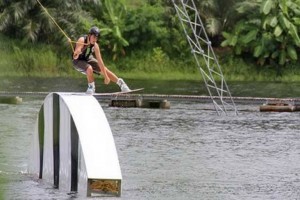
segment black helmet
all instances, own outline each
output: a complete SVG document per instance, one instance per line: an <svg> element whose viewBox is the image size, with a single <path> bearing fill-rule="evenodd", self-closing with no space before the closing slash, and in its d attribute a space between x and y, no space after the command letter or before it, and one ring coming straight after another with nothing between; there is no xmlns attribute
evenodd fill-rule
<svg viewBox="0 0 300 200"><path fill-rule="evenodd" d="M100 31L98 27L94 26L90 29L89 34L92 34L96 36L97 38L100 34Z"/></svg>

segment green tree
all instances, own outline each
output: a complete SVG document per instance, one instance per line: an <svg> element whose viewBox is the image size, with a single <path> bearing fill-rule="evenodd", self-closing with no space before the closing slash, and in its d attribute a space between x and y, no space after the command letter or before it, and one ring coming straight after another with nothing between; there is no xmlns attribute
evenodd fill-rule
<svg viewBox="0 0 300 200"><path fill-rule="evenodd" d="M145 4L145 5L129 11L126 17L126 34L131 45L140 49L148 49L154 47L161 46L161 39L165 37L168 34L166 25L164 23L164 9L161 5L157 4L153 5Z"/></svg>
<svg viewBox="0 0 300 200"><path fill-rule="evenodd" d="M124 20L126 13L126 8L121 0L104 0L104 11L103 16L106 26L107 27L103 29L103 33L109 35L108 40L109 42L109 46L113 54L113 60L116 60L119 55L125 55L125 52L124 47L128 46L129 44L127 40L123 37L123 33L125 26L125 20Z"/></svg>
<svg viewBox="0 0 300 200"><path fill-rule="evenodd" d="M45 10L40 5L37 0L12 0L10 1L2 1L0 5L3 11L0 15L0 30L10 36L33 42L41 40L41 41L51 43L60 43L63 39L66 41L63 35L53 22ZM90 16L81 10L81 4L85 1L81 0L74 1L70 0L61 1L59 0L39 0L63 30L70 35L70 37L76 34L78 30L80 22L79 20ZM89 0L88 2L92 4L98 4L96 0Z"/></svg>
<svg viewBox="0 0 300 200"><path fill-rule="evenodd" d="M204 21L206 25L206 29L209 35L213 36L220 35L222 31L223 30L228 26L232 26L234 22L235 15L234 14L234 6L236 3L242 1L240 0L225 0L227 1L221 0L197 0L196 3L199 10L199 13L201 17Z"/></svg>
<svg viewBox="0 0 300 200"><path fill-rule="evenodd" d="M225 0L227 1L221 0L194 0L195 5L197 8L202 21L213 45L214 46L219 46L222 40L223 40L222 31L230 29L235 25L236 20L235 9L234 10L235 5L244 0ZM165 8L169 7L173 7L173 2L169 0L170 1L164 1L163 5ZM177 18L175 11L174 13L169 12L168 14L170 18ZM181 27L172 26L177 30L182 32ZM173 19L168 21L175 21Z"/></svg>
<svg viewBox="0 0 300 200"><path fill-rule="evenodd" d="M141 5L128 10L126 17L125 35L128 40L130 45L127 49L130 51L134 51L141 50L147 52L152 52L156 48L161 48L161 51L171 57L173 56L177 58L181 57L185 58L188 53L190 56L190 50L188 44L186 40L180 23L176 15L172 2L166 1L150 0L152 1L145 1L145 3Z"/></svg>
<svg viewBox="0 0 300 200"><path fill-rule="evenodd" d="M300 24L300 0L253 0L252 1L248 1L241 4L237 7L237 11L244 17L239 20L234 28L232 32L224 32L223 35L225 39L221 46L231 46L237 55L249 53L255 58L257 59L258 64L262 65L271 64L276 66L277 64L281 65L285 65L290 62L298 60L297 51L300 46L300 41L297 28Z"/></svg>
<svg viewBox="0 0 300 200"><path fill-rule="evenodd" d="M120 56L125 54L125 47L129 45L128 41L127 41L123 35L124 30L125 26L125 17L127 13L127 10L123 0L104 0L99 2L98 6L84 5L84 9L90 13L94 19L94 24L100 27L101 33L101 39L102 49L104 45L106 51L107 49L111 55L112 53L113 60L116 60Z"/></svg>

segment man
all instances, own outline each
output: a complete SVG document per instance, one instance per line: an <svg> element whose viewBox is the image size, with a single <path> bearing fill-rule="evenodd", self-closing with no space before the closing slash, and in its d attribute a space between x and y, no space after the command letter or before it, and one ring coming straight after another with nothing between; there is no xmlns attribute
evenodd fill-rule
<svg viewBox="0 0 300 200"><path fill-rule="evenodd" d="M123 80L123 79L119 78L112 72L106 68L102 59L99 46L97 42L98 37L100 36L100 29L94 26L90 29L89 34L84 36L80 37L76 43L75 49L73 55L73 64L75 69L87 75L88 84L88 88L86 93L91 94L95 94L95 85L93 73L99 74L101 73L104 77L104 83L107 84L111 81L115 83L120 87L121 91L127 92L131 90L129 88ZM94 52L95 58L93 55Z"/></svg>

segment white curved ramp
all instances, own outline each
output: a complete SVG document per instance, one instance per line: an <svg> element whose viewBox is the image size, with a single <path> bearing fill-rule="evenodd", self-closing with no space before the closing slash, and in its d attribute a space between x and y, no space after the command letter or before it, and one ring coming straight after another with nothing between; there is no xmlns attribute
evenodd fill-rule
<svg viewBox="0 0 300 200"><path fill-rule="evenodd" d="M51 93L46 97L39 113L33 141L31 157L31 164L29 168L29 173L38 174L39 178L42 178L54 184L55 187L66 191L76 191L81 194L85 194L89 197L92 193L121 195L121 183L122 177L116 149L112 133L104 112L96 99L90 95L66 93Z"/></svg>

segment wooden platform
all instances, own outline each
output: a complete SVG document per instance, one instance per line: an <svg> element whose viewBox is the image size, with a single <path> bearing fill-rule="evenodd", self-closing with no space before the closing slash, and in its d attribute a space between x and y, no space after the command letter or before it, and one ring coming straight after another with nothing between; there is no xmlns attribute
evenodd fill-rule
<svg viewBox="0 0 300 200"><path fill-rule="evenodd" d="M282 102L273 102L271 103L267 103L260 106L260 112L293 112L300 111L300 104L296 104L289 102L288 103Z"/></svg>
<svg viewBox="0 0 300 200"><path fill-rule="evenodd" d="M145 108L155 108L166 109L170 109L170 102L166 100L154 100L136 99L124 99L118 100L120 99L113 99L115 100L110 100L109 106L114 107L124 107L129 108L127 107Z"/></svg>

